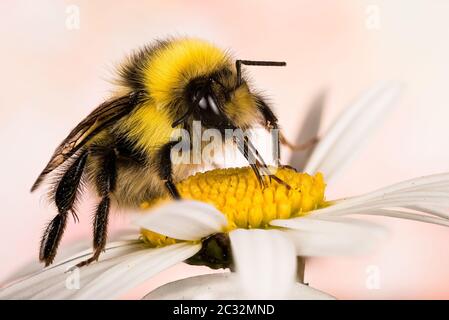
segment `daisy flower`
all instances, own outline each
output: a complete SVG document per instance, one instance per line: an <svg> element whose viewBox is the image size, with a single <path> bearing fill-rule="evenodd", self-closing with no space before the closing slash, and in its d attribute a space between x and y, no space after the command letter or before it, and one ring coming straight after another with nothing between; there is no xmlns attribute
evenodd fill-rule
<svg viewBox="0 0 449 320"><path fill-rule="evenodd" d="M142 214L138 214L134 221L141 230L116 241L111 241L98 262L79 269L69 269L91 254L91 250L78 252L46 268L29 273L1 290L0 298L70 299L105 299L118 297L165 269L181 262L206 265L212 268L230 267L233 273L209 275L185 279L168 284L149 294L147 298L272 298L328 299L330 296L296 281L297 257L344 255L363 253L373 248L385 236L385 230L376 224L348 216L358 214L381 215L448 226L448 214L444 209L449 203L449 174L441 174L414 179L383 188L364 195L329 201L325 199L325 183L322 172L327 179L334 178L342 166L373 130L393 104L399 90L397 86L383 85L371 90L345 111L316 147L305 168L306 174L287 167L279 168L275 174L291 187L273 182L263 190L258 187L256 178L248 168L220 169L194 175L179 183L178 187L185 200L143 205L152 207ZM69 286L72 279L79 279L78 287Z"/></svg>

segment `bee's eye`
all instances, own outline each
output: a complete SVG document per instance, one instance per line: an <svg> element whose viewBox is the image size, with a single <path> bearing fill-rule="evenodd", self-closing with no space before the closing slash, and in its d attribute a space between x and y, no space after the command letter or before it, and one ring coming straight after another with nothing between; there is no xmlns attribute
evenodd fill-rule
<svg viewBox="0 0 449 320"><path fill-rule="evenodd" d="M199 100L198 104L201 109L205 110L209 110L218 115L220 114L219 108L211 95L205 95Z"/></svg>
<svg viewBox="0 0 449 320"><path fill-rule="evenodd" d="M200 100L198 104L199 104L200 108L205 109L207 109L208 105L208 104L205 97L203 96Z"/></svg>

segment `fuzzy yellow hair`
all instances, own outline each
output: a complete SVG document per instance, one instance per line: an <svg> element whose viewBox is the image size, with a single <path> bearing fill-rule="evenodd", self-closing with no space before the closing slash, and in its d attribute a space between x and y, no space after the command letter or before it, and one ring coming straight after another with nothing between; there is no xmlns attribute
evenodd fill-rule
<svg viewBox="0 0 449 320"><path fill-rule="evenodd" d="M173 93L183 89L188 82L193 79L204 75L213 73L230 64L231 60L227 53L221 49L206 41L193 38L184 38L169 42L167 46L163 46L155 51L144 71L145 84L151 97L157 104L166 105L173 97Z"/></svg>
<svg viewBox="0 0 449 320"><path fill-rule="evenodd" d="M174 120L169 116L170 111L165 107L170 105L176 95L182 92L191 80L217 71L230 64L231 60L226 52L206 41L193 38L183 38L172 40L154 49L147 59L142 70L143 82L151 99L133 114L122 121L122 128L126 129L128 138L136 142L136 146L150 154L154 149L168 142L173 131L171 124Z"/></svg>

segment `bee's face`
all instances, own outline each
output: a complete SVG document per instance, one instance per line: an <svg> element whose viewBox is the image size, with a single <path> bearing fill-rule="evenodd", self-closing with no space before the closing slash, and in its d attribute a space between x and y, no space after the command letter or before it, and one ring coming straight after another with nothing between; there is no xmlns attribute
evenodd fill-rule
<svg viewBox="0 0 449 320"><path fill-rule="evenodd" d="M207 128L215 128L219 129L232 128L240 128L247 127L256 118L257 110L256 104L247 84L243 80L239 85L235 74L228 70L203 78L193 80L188 87L187 95L188 103L193 111L192 113L195 120L201 121L202 125Z"/></svg>

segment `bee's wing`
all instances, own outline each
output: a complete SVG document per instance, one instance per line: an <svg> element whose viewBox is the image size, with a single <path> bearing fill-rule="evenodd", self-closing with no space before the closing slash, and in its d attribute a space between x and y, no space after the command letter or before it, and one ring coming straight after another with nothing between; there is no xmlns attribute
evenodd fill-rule
<svg viewBox="0 0 449 320"><path fill-rule="evenodd" d="M48 174L61 165L92 138L107 127L113 124L121 118L129 114L135 107L138 103L140 94L132 93L132 94L124 96L104 102L93 111L70 132L70 133L57 148L46 166L36 180L31 189L33 191L38 188L40 184Z"/></svg>

